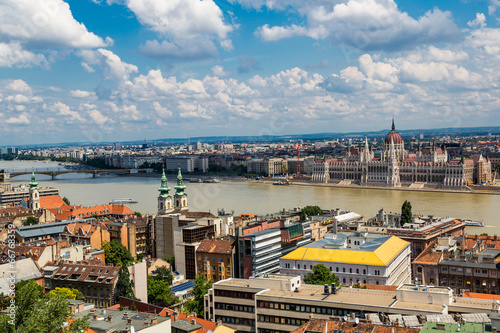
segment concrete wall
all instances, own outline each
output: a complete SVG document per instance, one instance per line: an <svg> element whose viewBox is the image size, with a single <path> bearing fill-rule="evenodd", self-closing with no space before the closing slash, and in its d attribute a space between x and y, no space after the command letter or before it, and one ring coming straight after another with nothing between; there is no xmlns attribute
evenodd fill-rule
<svg viewBox="0 0 500 333"><path fill-rule="evenodd" d="M147 283L147 266L146 261L142 261L128 267L131 279L134 283L134 295L141 301L146 303L148 302Z"/></svg>

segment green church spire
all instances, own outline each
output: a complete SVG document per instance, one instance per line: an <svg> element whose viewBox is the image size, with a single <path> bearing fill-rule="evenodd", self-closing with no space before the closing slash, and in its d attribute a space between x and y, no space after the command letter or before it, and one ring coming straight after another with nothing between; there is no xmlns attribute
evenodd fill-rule
<svg viewBox="0 0 500 333"><path fill-rule="evenodd" d="M32 171L31 181L28 184L30 189L36 189L38 188L38 184L35 177L34 171Z"/></svg>
<svg viewBox="0 0 500 333"><path fill-rule="evenodd" d="M167 182L167 178L165 174L165 170L163 168L163 171L161 179L161 187L157 190L160 191L160 196L162 197L166 197L171 195L169 193L170 189Z"/></svg>
<svg viewBox="0 0 500 333"><path fill-rule="evenodd" d="M183 195L185 194L184 189L185 191L186 187L183 182L183 178L181 173L181 169L179 165L179 167L176 186L173 187L176 189L176 195Z"/></svg>

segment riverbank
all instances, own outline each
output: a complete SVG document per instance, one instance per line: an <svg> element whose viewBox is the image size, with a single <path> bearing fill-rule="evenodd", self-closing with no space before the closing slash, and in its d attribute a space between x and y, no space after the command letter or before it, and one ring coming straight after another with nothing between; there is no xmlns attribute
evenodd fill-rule
<svg viewBox="0 0 500 333"><path fill-rule="evenodd" d="M386 187L378 186L360 185L354 184L346 185L342 184L326 183L314 183L303 181L305 182L290 181L289 185L302 186L328 187L339 188L366 189L388 191L400 191L423 192L436 192L449 193L472 194L479 194L500 195L500 186L497 191L493 190L485 190L471 189L470 191L464 190L445 189L431 188L419 188L397 187ZM272 184L276 180L247 180L251 182Z"/></svg>

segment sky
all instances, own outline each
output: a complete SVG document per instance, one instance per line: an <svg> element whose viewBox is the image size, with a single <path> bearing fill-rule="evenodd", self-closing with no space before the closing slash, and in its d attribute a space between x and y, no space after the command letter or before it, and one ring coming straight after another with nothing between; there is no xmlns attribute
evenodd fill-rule
<svg viewBox="0 0 500 333"><path fill-rule="evenodd" d="M0 146L43 143L119 141L206 136L275 135L389 130L393 116L399 129L486 126L500 126L500 0L400 0L17 0L0 0Z"/></svg>

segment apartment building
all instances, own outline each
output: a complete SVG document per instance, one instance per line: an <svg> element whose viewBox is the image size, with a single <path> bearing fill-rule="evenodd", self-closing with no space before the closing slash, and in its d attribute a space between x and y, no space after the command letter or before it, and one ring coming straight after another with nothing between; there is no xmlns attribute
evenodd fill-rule
<svg viewBox="0 0 500 333"><path fill-rule="evenodd" d="M233 277L234 266L233 268L235 249L235 242L231 240L226 240L204 239L201 242L196 251L196 258L198 275L203 272L208 279L212 279L216 282L222 280Z"/></svg>
<svg viewBox="0 0 500 333"><path fill-rule="evenodd" d="M286 159L276 158L265 158L263 159L251 159L247 161L247 172L257 174L264 174L269 176L280 175L286 173L288 169L288 164Z"/></svg>
<svg viewBox="0 0 500 333"><path fill-rule="evenodd" d="M45 288L49 291L58 288L73 288L79 290L83 295L85 302L92 303L97 307L108 307L114 304L114 294L120 268L105 264L97 259L85 261L75 263L69 262L65 262L50 264L44 267Z"/></svg>

